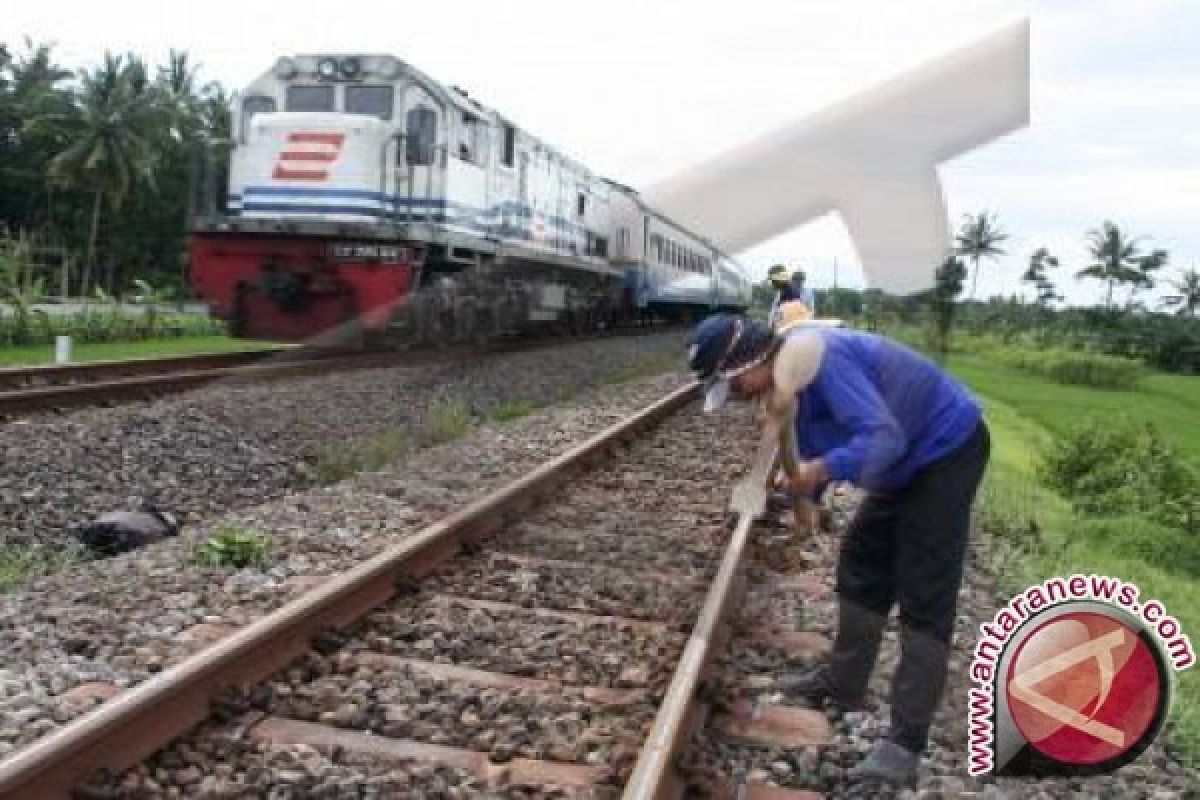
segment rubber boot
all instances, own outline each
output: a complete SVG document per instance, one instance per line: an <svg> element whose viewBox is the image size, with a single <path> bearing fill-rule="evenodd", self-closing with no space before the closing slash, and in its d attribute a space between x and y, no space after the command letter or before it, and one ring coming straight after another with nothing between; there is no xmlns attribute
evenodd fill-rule
<svg viewBox="0 0 1200 800"><path fill-rule="evenodd" d="M900 639L901 655L892 686L890 740L915 753L922 753L926 746L930 727L946 681L949 645L936 637L902 625Z"/></svg>
<svg viewBox="0 0 1200 800"><path fill-rule="evenodd" d="M883 740L876 743L868 757L849 771L848 776L850 784L886 785L899 788L915 788L917 780L918 754L900 745L888 740Z"/></svg>
<svg viewBox="0 0 1200 800"><path fill-rule="evenodd" d="M839 704L849 708L858 708L864 704L868 683L878 655L887 616L866 608L857 603L839 597L838 608L838 628L830 658L831 672L837 686Z"/></svg>
<svg viewBox="0 0 1200 800"><path fill-rule="evenodd" d="M839 597L838 606L838 629L828 665L823 665L780 680L777 684L779 688L801 697L817 708L827 699L843 710L859 710L864 706L868 681L876 660L887 615L882 615Z"/></svg>

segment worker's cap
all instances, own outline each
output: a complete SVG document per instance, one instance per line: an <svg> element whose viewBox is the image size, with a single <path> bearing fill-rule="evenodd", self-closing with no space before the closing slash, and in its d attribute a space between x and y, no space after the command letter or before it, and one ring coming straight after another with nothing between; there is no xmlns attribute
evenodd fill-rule
<svg viewBox="0 0 1200 800"><path fill-rule="evenodd" d="M776 264L769 269L768 274L768 278L773 280L778 279L782 279L786 280L788 276L787 268L782 264Z"/></svg>
<svg viewBox="0 0 1200 800"><path fill-rule="evenodd" d="M696 327L688 339L688 367L705 386L705 411L710 412L721 408L727 401L733 377L761 363L770 353L774 335L767 326L740 316L728 314L719 314L707 318Z"/></svg>

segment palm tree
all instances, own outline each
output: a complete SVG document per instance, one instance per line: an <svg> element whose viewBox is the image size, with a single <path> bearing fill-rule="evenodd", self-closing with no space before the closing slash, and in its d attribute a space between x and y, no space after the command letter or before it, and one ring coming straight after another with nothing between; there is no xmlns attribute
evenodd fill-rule
<svg viewBox="0 0 1200 800"><path fill-rule="evenodd" d="M998 245L1009 237L996 224L997 215L982 211L975 215L965 214L960 230L956 237L956 249L957 253L971 260L973 273L969 298L974 301L980 261L984 258L994 258L1006 253Z"/></svg>
<svg viewBox="0 0 1200 800"><path fill-rule="evenodd" d="M188 141L200 119L201 94L197 86L197 76L200 67L192 62L187 52L172 49L169 54L167 64L158 68L156 88L161 94L164 108L169 116L172 136L178 141Z"/></svg>
<svg viewBox="0 0 1200 800"><path fill-rule="evenodd" d="M1059 260L1044 247L1040 247L1031 254L1028 268L1021 278L1022 282L1032 283L1037 292L1036 304L1040 306L1048 305L1052 301L1062 298L1056 293L1054 284L1047 275L1047 269L1053 269L1059 267Z"/></svg>
<svg viewBox="0 0 1200 800"><path fill-rule="evenodd" d="M1100 229L1094 229L1088 232L1089 250L1095 262L1077 273L1077 277L1101 280L1107 283L1107 289L1105 305L1106 310L1111 309L1113 289L1117 284L1131 284L1135 287L1154 286L1150 272L1163 266L1167 259L1167 251L1157 250L1148 255L1142 255L1140 249L1141 238L1132 238L1126 235L1112 221L1105 221Z"/></svg>
<svg viewBox="0 0 1200 800"><path fill-rule="evenodd" d="M56 64L51 45L36 44L26 38L24 52L12 57L6 53L0 60L0 68L5 74L0 83L0 181L8 190L0 201L0 217L12 221L23 220L21 227L53 227L52 203L53 193L45 178L50 154L63 147L68 133L60 126L35 124L37 120L49 118L63 119L70 108L69 95L58 86L72 74Z"/></svg>
<svg viewBox="0 0 1200 800"><path fill-rule="evenodd" d="M1127 299L1127 308L1132 309L1135 304L1135 299L1138 291L1142 289L1152 289L1155 284L1153 273L1165 266L1168 260L1168 251L1157 249L1137 261L1137 276L1131 283L1130 293Z"/></svg>
<svg viewBox="0 0 1200 800"><path fill-rule="evenodd" d="M1173 295L1163 298L1164 305L1173 306L1179 306L1177 313L1183 315L1195 316L1200 308L1200 273L1194 267L1189 270L1181 271L1178 279L1167 281L1171 286L1178 291L1179 295Z"/></svg>
<svg viewBox="0 0 1200 800"><path fill-rule="evenodd" d="M102 210L106 204L114 211L120 207L132 188L140 182L152 183L156 152L151 139L163 113L154 93L150 91L144 64L139 59L106 53L103 64L91 71L82 71L74 109L77 125L71 143L52 159L50 172L54 178L70 186L92 194L92 210L82 290L85 294L95 262ZM110 269L109 286L113 282Z"/></svg>

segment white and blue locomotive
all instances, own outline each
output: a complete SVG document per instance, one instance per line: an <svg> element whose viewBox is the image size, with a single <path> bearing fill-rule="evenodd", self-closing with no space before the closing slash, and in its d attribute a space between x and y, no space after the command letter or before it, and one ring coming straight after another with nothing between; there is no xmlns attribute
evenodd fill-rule
<svg viewBox="0 0 1200 800"><path fill-rule="evenodd" d="M395 57L384 55L306 55L283 58L235 99L226 210L200 215L191 235L191 277L194 289L243 336L303 340L334 329L377 330L404 326L420 337L473 340L546 323L586 329L656 316L679 317L748 306L752 286L737 263L702 236L646 205L636 191L594 173L455 87L447 87Z"/></svg>

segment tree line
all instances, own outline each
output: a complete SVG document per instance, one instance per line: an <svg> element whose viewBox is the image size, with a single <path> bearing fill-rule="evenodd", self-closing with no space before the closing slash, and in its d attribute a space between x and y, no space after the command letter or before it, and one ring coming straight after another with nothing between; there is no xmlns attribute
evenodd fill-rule
<svg viewBox="0 0 1200 800"><path fill-rule="evenodd" d="M87 295L99 287L112 295L127 289L134 279L184 288L184 236L206 173L222 172L230 135L229 94L217 81L200 81L198 64L185 52L171 50L164 63L153 65L137 54L106 53L99 65L74 71L60 63L51 45L26 41L19 48L0 44L0 186L0 234L34 236L38 241L62 246L75 255L80 266L71 277L70 293Z"/></svg>
<svg viewBox="0 0 1200 800"><path fill-rule="evenodd" d="M81 268L72 276L70 292L87 295L96 287L117 295L137 280L185 290L185 234L201 197L223 190L231 130L230 95L219 82L200 80L198 64L185 52L171 50L163 64L151 65L140 55L107 53L96 66L72 71L60 63L51 45L26 41L16 49L0 43L0 187L0 235L29 234L77 254ZM1106 283L1105 309L1114 309L1114 291L1127 287L1126 309L1136 308L1139 293L1154 287L1169 259L1166 250L1144 250L1143 241L1108 221L1086 235L1092 260L1076 276ZM985 211L963 216L952 259L940 267L931 303L951 319L970 263L969 301L974 301L980 265L1006 253L1002 245L1008 238L993 213ZM1036 305L1050 307L1061 299L1052 276L1060 261L1044 247L1031 253L1022 281L1034 288ZM1192 267L1166 280L1174 291L1163 300L1181 314L1195 316L1200 310L1200 274Z"/></svg>
<svg viewBox="0 0 1200 800"><path fill-rule="evenodd" d="M983 265L1007 253L1003 246L1009 237L992 211L963 215L951 255L936 269L933 289L904 298L873 289L815 288L820 316L857 319L872 329L893 324L927 326L929 348L944 355L950 351L952 334L957 325L975 333L994 333L1007 340L1020 335L1033 335L1038 341L1140 359L1166 371L1200 372L1200 273L1193 267L1162 275L1170 256L1165 250L1145 248L1145 238L1131 235L1109 220L1086 234L1089 261L1076 269L1075 277L1103 282L1106 287L1104 307L1055 309L1061 298L1055 282L1055 272L1063 265L1045 246L1031 251L1021 281L1034 289L1034 299L993 297L983 303L976 299L977 277ZM755 285L754 304L763 308L770 304L775 291L768 281ZM1163 285L1169 290L1153 307L1139 300L1142 292ZM1124 305L1117 302L1117 290L1127 289Z"/></svg>

